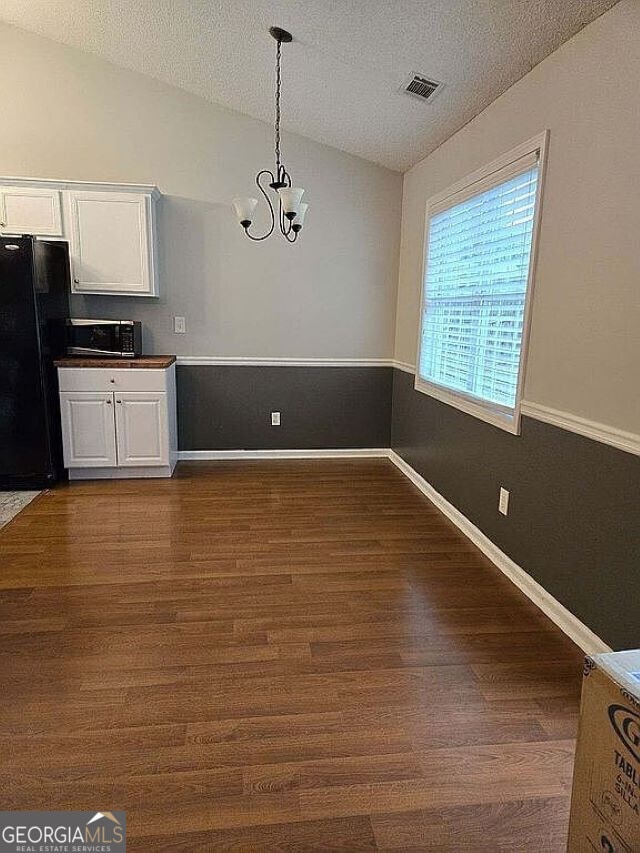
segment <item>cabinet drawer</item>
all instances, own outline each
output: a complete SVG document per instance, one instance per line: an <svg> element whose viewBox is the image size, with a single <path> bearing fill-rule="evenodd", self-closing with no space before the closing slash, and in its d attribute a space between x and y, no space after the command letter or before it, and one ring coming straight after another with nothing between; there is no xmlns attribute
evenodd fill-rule
<svg viewBox="0 0 640 853"><path fill-rule="evenodd" d="M120 390L125 391L167 391L168 383L168 371L160 369L118 369L110 370L106 368L70 368L60 367L58 372L60 392L104 392Z"/></svg>

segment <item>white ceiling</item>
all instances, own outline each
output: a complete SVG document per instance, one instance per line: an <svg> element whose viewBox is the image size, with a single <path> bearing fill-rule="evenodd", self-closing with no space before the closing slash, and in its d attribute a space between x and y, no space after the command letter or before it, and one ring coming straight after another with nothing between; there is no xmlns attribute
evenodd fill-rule
<svg viewBox="0 0 640 853"><path fill-rule="evenodd" d="M202 97L266 121L273 121L274 42L266 32L271 24L291 30L295 41L283 47L283 127L394 169L405 170L425 156L583 26L614 5L618 0L99 0L0 0L0 19L173 84ZM413 71L447 84L431 103L423 103L399 91Z"/></svg>

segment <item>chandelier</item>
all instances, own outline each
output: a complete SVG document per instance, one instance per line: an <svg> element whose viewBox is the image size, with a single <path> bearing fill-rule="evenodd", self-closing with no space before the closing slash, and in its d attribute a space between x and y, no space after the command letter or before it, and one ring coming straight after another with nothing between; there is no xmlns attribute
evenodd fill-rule
<svg viewBox="0 0 640 853"><path fill-rule="evenodd" d="M277 217L281 234L291 243L295 242L303 226L308 204L300 201L305 189L292 186L292 180L282 161L280 145L281 95L281 45L292 41L292 34L278 27L271 27L269 31L277 43L276 58L275 122L274 126L275 140L275 170L264 169L258 172L255 179L256 185L266 200L270 211L271 224L267 232L261 235L254 235L249 232L258 199L250 197L238 197L232 200L239 223L248 237L255 241L262 241L269 237L275 229L276 215L270 196L261 181L270 178L269 186L277 195Z"/></svg>

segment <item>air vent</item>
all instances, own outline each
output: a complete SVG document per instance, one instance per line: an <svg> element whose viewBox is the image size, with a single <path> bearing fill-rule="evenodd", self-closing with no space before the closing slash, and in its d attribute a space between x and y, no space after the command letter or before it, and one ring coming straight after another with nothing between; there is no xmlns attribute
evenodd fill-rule
<svg viewBox="0 0 640 853"><path fill-rule="evenodd" d="M424 101L431 100L443 85L439 82L431 80L421 75L413 74L405 86L404 91L412 96Z"/></svg>

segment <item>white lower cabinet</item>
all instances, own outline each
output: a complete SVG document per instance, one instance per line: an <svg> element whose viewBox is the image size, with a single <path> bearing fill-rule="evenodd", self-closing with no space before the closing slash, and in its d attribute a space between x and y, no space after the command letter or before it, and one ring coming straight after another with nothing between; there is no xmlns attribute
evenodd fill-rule
<svg viewBox="0 0 640 853"><path fill-rule="evenodd" d="M62 424L63 447L65 466L69 468L80 467L108 467L117 465L116 438L113 397L111 393L64 392L60 396Z"/></svg>
<svg viewBox="0 0 640 853"><path fill-rule="evenodd" d="M177 456L177 436L175 378L175 365L165 369L58 368L64 460L71 479L131 477L171 477Z"/></svg>
<svg viewBox="0 0 640 853"><path fill-rule="evenodd" d="M126 466L169 465L169 443L167 409L167 397L166 393L120 392L115 395L116 435L118 465Z"/></svg>

